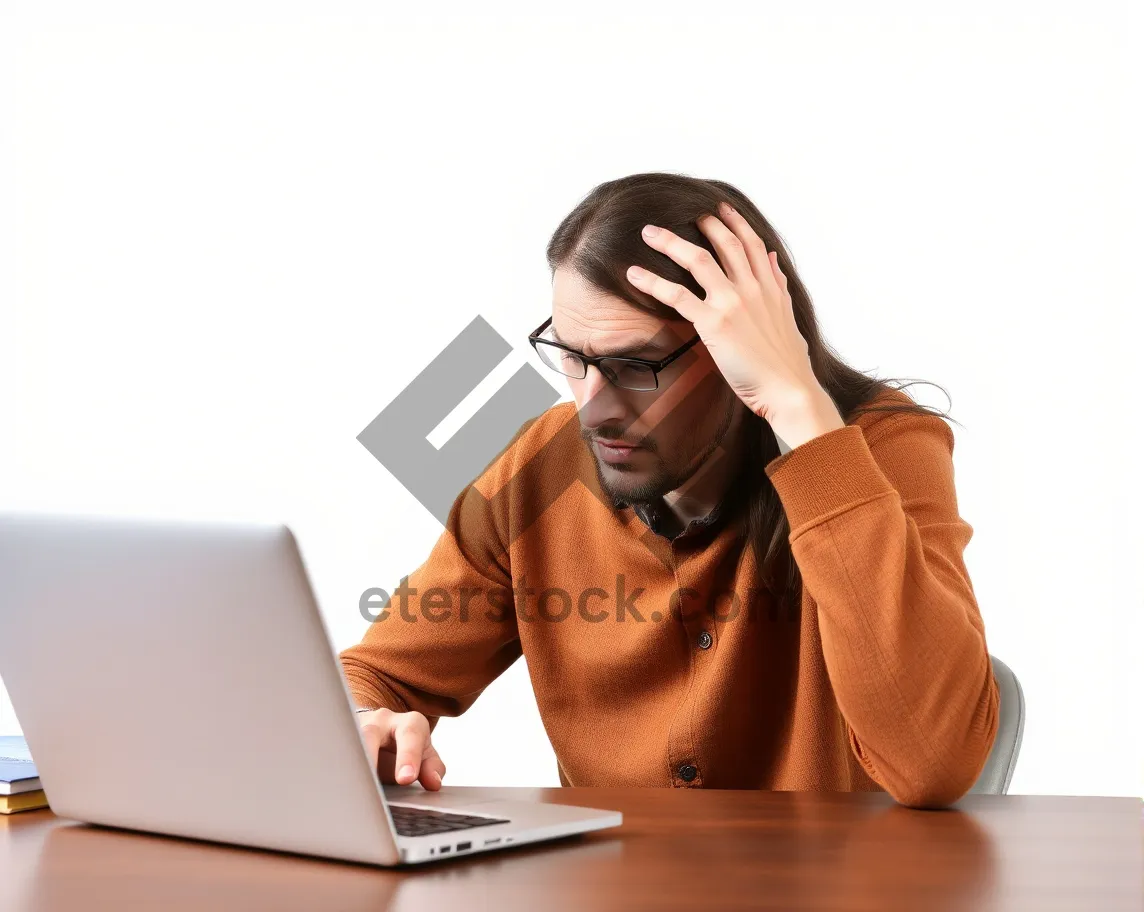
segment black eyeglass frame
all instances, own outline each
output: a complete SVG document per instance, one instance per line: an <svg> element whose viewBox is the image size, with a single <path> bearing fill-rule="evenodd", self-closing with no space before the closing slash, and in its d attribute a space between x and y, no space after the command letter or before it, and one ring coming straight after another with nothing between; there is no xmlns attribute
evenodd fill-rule
<svg viewBox="0 0 1144 912"><path fill-rule="evenodd" d="M538 343L558 348L578 357L585 365L585 378L587 374L587 366L594 365L610 383L615 383L599 365L604 361L610 361L634 364L651 370L655 386L649 390L632 390L639 392L651 392L659 389L658 374L701 340L698 334L660 360L653 360L612 355L598 356L588 356L562 343L552 340L543 340L538 337L552 322L551 315L527 337L538 357L544 360L537 348Z"/></svg>

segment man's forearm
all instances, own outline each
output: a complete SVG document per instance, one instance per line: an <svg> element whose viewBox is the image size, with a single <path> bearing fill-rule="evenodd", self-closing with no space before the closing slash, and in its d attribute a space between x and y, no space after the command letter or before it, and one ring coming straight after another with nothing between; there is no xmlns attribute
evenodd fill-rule
<svg viewBox="0 0 1144 912"><path fill-rule="evenodd" d="M377 674L373 669L365 667L355 660L342 657L341 664L355 708L368 709L387 708L395 712L406 712L410 709L405 703Z"/></svg>

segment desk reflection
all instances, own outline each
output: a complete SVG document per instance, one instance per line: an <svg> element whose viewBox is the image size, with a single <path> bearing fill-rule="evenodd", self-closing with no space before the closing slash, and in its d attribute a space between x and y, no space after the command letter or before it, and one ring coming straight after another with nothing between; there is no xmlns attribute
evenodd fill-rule
<svg viewBox="0 0 1144 912"><path fill-rule="evenodd" d="M888 912L923 909L927 912L959 912L982 909L997 885L997 849L990 834L968 813L954 809L924 811L893 805L853 824L847 833L836 864L823 867L825 889L821 904L825 908L866 909Z"/></svg>
<svg viewBox="0 0 1144 912"><path fill-rule="evenodd" d="M44 840L25 908L39 912L66 910L197 910L321 910L325 912L355 912L359 910L393 910L399 912L469 906L481 907L485 898L520 885L582 877L593 864L622 856L619 839L579 836L465 858L398 869L386 869L270 852L234 848L207 843L76 824L54 827Z"/></svg>

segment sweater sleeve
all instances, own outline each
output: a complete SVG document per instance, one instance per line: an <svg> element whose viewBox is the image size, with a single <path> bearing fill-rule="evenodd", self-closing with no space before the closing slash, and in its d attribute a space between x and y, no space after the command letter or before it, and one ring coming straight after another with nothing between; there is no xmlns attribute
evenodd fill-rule
<svg viewBox="0 0 1144 912"><path fill-rule="evenodd" d="M359 643L338 654L351 695L358 706L422 712L434 727L441 716L458 716L473 704L486 687L521 655L515 612L504 517L513 469L513 451L507 447L479 478L465 487L453 503L444 529L424 562L405 578L384 603L374 608L377 614Z"/></svg>
<svg viewBox="0 0 1144 912"><path fill-rule="evenodd" d="M955 802L973 786L985 763L997 730L998 699L979 609L962 556L973 528L959 516L954 485L952 432L942 418L928 415L889 413L864 427L852 423L814 438L770 462L765 470L781 499L790 522L792 552L817 611L826 668L847 728L852 750L869 775L901 804L936 808Z"/></svg>

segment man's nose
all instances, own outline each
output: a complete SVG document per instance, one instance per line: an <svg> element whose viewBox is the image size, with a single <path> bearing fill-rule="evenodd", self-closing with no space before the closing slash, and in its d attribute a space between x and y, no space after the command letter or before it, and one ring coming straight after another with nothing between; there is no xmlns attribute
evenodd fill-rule
<svg viewBox="0 0 1144 912"><path fill-rule="evenodd" d="M578 405L582 423L589 427L624 418L627 413L627 405L622 396L622 391L608 381L596 365L587 365L585 377L577 381Z"/></svg>

